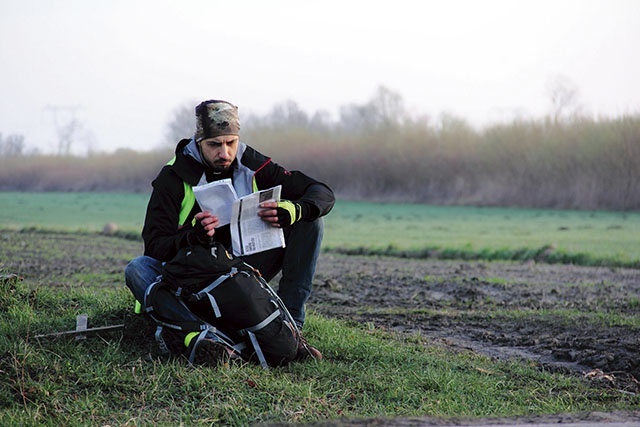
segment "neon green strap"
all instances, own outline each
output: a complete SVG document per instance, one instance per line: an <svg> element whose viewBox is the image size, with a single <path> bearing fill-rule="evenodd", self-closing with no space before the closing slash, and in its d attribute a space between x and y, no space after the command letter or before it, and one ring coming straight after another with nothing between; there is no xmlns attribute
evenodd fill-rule
<svg viewBox="0 0 640 427"><path fill-rule="evenodd" d="M184 225L188 217L196 202L195 195L193 191L192 186L184 182L184 196L181 205L180 213L179 218L179 226ZM193 221L195 224L195 217Z"/></svg>
<svg viewBox="0 0 640 427"><path fill-rule="evenodd" d="M196 202L196 198L191 185L183 181L184 189L184 196L181 202L181 206L179 216L179 227L183 226L187 219ZM170 166L175 163L176 158L175 156L166 164ZM195 224L195 218L192 223Z"/></svg>

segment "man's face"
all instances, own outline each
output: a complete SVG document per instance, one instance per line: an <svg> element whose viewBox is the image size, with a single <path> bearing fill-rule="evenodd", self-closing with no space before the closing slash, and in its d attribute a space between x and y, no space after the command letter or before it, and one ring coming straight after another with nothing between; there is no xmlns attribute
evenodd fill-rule
<svg viewBox="0 0 640 427"><path fill-rule="evenodd" d="M227 170L235 159L237 154L239 138L234 135L223 135L212 138L205 139L200 142L202 155L214 172L222 172Z"/></svg>

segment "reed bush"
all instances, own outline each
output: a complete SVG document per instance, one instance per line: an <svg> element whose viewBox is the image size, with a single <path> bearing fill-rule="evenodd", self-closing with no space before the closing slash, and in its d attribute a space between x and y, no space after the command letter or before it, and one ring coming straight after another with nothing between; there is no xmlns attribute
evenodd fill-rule
<svg viewBox="0 0 640 427"><path fill-rule="evenodd" d="M423 203L449 205L506 206L542 208L640 210L640 130L640 115L630 115L617 118L593 118L578 116L560 121L548 117L540 120L521 120L493 125L477 131L461 119L446 116L437 124L416 120L351 130L336 126L322 128L261 124L244 129L242 138L286 168L301 170L329 184L342 199ZM0 157L0 191L148 191L157 171L174 155L170 149L145 152L126 150L87 157L38 156Z"/></svg>

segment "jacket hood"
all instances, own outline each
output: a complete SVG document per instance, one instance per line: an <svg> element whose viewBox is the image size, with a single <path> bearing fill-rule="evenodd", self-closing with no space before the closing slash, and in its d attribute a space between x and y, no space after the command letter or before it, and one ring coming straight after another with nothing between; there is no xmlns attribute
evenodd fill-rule
<svg viewBox="0 0 640 427"><path fill-rule="evenodd" d="M196 142L194 138L191 138L185 146L183 147L182 152L185 156L189 156L193 158L197 161L204 166L206 166L203 161L198 147Z"/></svg>

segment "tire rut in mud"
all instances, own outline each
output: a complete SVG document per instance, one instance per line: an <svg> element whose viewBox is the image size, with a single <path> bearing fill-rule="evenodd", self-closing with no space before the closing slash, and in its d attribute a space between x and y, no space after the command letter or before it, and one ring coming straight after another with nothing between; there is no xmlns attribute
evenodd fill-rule
<svg viewBox="0 0 640 427"><path fill-rule="evenodd" d="M605 386L636 393L640 392L640 357L640 330L632 324L625 324L624 319L636 317L640 306L640 270L527 263L440 261L324 254L319 261L314 292L309 304L319 313L402 333L419 333L435 342L459 350L469 350L499 359L520 358L533 362L546 369L583 375ZM621 320L612 325L609 319L611 314L618 315Z"/></svg>

